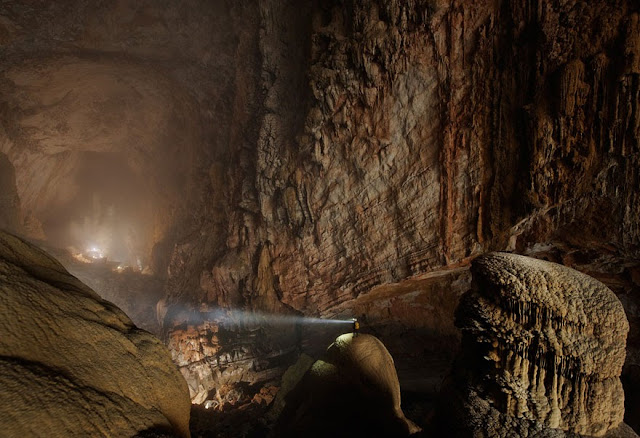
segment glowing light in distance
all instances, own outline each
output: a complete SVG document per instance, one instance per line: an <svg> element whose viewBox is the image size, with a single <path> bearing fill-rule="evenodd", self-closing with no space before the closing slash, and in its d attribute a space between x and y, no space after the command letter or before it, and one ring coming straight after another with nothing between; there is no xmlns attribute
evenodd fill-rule
<svg viewBox="0 0 640 438"><path fill-rule="evenodd" d="M95 246L91 246L86 252L87 255L91 258L95 260L97 259L101 259L105 257L104 254L101 249Z"/></svg>

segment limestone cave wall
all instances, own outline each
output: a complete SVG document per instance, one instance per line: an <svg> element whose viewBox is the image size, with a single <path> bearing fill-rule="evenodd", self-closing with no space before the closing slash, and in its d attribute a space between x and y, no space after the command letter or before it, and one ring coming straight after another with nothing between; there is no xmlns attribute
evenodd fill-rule
<svg viewBox="0 0 640 438"><path fill-rule="evenodd" d="M156 313L167 342L201 402L219 385L236 380L255 380L274 375L299 340L291 331L264 333L239 325L222 337L219 325L203 317L218 307L325 316L361 316L369 330L384 340L399 364L415 363L422 378L439 379L439 373L425 368L446 368L459 336L452 319L458 298L470 285L469 261L491 250L508 250L561 262L593 275L611 287L625 304L631 326L627 369L639 371L640 213L640 7L633 0L390 1L368 0L271 0L155 2L73 0L69 2L5 2L0 5L2 123L0 149L14 165L21 206L46 225L51 206L63 208L80 193L72 169L87 153L115 155L145 189L140 191L141 254L166 285Z"/></svg>
<svg viewBox="0 0 640 438"><path fill-rule="evenodd" d="M506 2L378 2L374 1L298 2L262 1L258 6L259 74L258 91L243 134L250 141L231 146L228 163L212 165L211 179L225 182L225 229L217 237L217 251L204 263L196 293L189 296L195 305L243 306L268 311L294 311L325 316L363 314L371 329L386 337L394 356L415 357L416 345L407 345L395 335L411 332L420 345L449 345L426 350L427 362L445 358L458 335L451 322L458 295L468 288L467 261L485 251L505 249L560 261L584 270L608 283L631 304L638 292L638 138L639 48L638 7L631 2L510 1ZM196 283L189 259L200 245L198 236L175 247L166 299L182 305L184 272ZM638 318L630 304L632 327Z"/></svg>

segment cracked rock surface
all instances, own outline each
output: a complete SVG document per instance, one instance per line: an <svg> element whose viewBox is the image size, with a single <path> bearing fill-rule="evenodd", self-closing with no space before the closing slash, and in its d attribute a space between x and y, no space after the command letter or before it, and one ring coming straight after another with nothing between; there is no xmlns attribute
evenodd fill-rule
<svg viewBox="0 0 640 438"><path fill-rule="evenodd" d="M239 329L222 338L216 321L190 323L183 314L216 307L331 317L357 315L386 345L398 363L401 385L437 389L460 340L452 319L459 296L468 289L468 263L474 257L497 249L553 258L600 279L621 298L631 324L624 385L640 389L640 43L640 7L637 0L448 0L239 0L235 1L75 0L60 2L0 1L0 149L16 169L16 186L29 236L49 234L73 222L93 237L93 220L109 207L135 225L130 242L162 283L162 292L148 298L160 301L157 325L192 384L194 400L206 403L223 384L257 383L282 371L294 346L289 335L278 339ZM94 164L109 158L126 178L95 200L90 190L110 186L94 180ZM57 227L59 216L75 205L80 213ZM629 423L640 417L640 400L631 405ZM147 306L142 321L155 321L154 306ZM220 351L234 358L220 371ZM113 226L116 236L128 235L129 230ZM77 183L86 174L91 184ZM101 294L100 281L90 285ZM280 361L268 356L282 351ZM259 362L261 373L249 372Z"/></svg>

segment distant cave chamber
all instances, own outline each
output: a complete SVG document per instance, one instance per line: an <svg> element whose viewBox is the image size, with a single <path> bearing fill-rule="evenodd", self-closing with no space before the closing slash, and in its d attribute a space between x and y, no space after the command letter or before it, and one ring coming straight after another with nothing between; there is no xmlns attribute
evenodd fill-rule
<svg viewBox="0 0 640 438"><path fill-rule="evenodd" d="M25 227L22 231L57 247L70 248L79 254L97 247L107 258L140 268L150 266L153 246L168 236L182 195L186 191L190 167L204 140L198 113L184 90L150 68L107 58L91 60L69 56L37 61L25 61L7 70L4 82L5 114L12 114L6 124L3 150L16 169L16 183Z"/></svg>

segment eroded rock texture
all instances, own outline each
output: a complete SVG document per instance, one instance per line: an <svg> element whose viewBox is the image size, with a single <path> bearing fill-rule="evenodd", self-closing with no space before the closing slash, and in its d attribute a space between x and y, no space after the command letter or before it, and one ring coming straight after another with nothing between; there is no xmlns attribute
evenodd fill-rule
<svg viewBox="0 0 640 438"><path fill-rule="evenodd" d="M193 403L201 404L208 400L221 408L227 403L221 396L239 383L260 383L278 381L288 366L295 358L299 340L293 325L284 328L271 325L268 320L258 321L247 324L241 317L234 321L233 313L222 321L213 317L207 318L208 313L186 312L185 316L175 316L173 330L169 338L168 346L172 353L173 360L180 368L188 384ZM232 398L227 401L232 405L239 401Z"/></svg>
<svg viewBox="0 0 640 438"><path fill-rule="evenodd" d="M573 253L583 255L574 266L592 271L624 297L627 309L637 309L640 230L639 174L640 13L637 1L494 0L381 0L327 1L269 0L160 2L124 0L116 3L75 0L45 6L41 3L5 2L0 5L1 109L0 148L16 167L18 191L25 211L31 209L46 231L57 227L46 215L78 206L90 210L87 229L111 202L126 213L135 204L133 242L144 263L167 282L158 317L168 341L191 381L221 372L218 355L245 349L224 373L250 379L247 366L277 343L283 361L294 346L289 335L258 337L239 327L220 345L213 341L221 329L215 321L202 321L201 308L221 307L323 315L364 316L369 328L381 337L399 363L410 363L435 383L459 339L452 322L458 296L468 288L468 260L484 252L508 248L523 253L550 254L560 260ZM98 159L110 158L128 182L95 199L76 185ZM137 188L130 204L114 202L132 187ZM193 394L216 392L212 378ZM629 356L632 366L640 366L636 345ZM66 221L84 224L82 215Z"/></svg>
<svg viewBox="0 0 640 438"><path fill-rule="evenodd" d="M271 296L300 312L327 315L352 312L357 301L408 278L446 271L487 250L511 248L524 252L540 242L601 249L606 245L625 262L637 265L640 237L638 226L638 24L637 5L631 1L578 3L566 1L536 2L385 2L369 1L309 3L262 1L259 8L262 99L255 114L259 129L253 141L232 155L233 179L226 179L229 223L220 239L222 251L211 258L200 278L200 301L253 307L259 296ZM449 294L446 306L440 306L430 287L395 288L394 302L425 300L445 322L420 325L400 315L392 327L381 327L387 334L417 330L455 338L449 311L466 285ZM200 251L194 238L175 248L172 270L175 282L194 265L182 255ZM184 288L170 282L167 295L177 301ZM211 177L224 179L215 165ZM387 336L392 352L397 336ZM439 357L451 350L446 347L435 353ZM417 344L400 352L421 350ZM266 264L269 276L258 275Z"/></svg>
<svg viewBox="0 0 640 438"><path fill-rule="evenodd" d="M0 426L4 437L42 436L132 436L145 432L165 433L169 436L188 437L190 404L186 385L160 340L137 328L121 310L101 298L70 274L54 259L28 243L0 230L0 372Z"/></svg>
<svg viewBox="0 0 640 438"><path fill-rule="evenodd" d="M535 432L545 436L545 428L560 429L568 433L590 436L603 436L622 425L624 413L624 394L620 377L625 358L626 337L629 327L622 305L613 292L597 280L561 265L509 253L494 253L477 258L472 265L474 288L464 296L457 312L456 325L463 331L462 352L457 364L454 387L459 391L457 403L451 410L456 411L458 427L463 436L531 436Z"/></svg>

